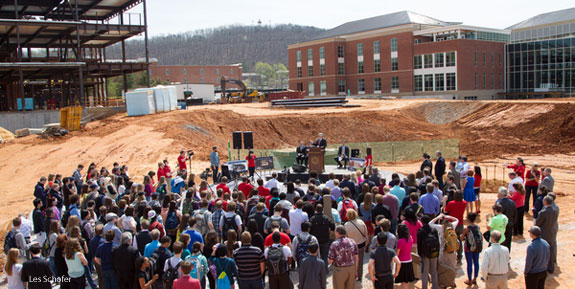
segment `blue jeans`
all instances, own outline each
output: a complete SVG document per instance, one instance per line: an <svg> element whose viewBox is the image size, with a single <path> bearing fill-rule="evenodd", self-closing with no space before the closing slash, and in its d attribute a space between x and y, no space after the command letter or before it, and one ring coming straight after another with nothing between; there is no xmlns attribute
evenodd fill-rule
<svg viewBox="0 0 575 289"><path fill-rule="evenodd" d="M84 266L86 279L88 283L92 289L98 288L98 287L95 283L93 279L91 274L91 270L90 267L86 266Z"/></svg>
<svg viewBox="0 0 575 289"><path fill-rule="evenodd" d="M257 278L259 279L249 280L244 280L238 279L238 281L239 289L262 289L264 288L262 280L262 278Z"/></svg>
<svg viewBox="0 0 575 289"><path fill-rule="evenodd" d="M472 280L476 278L477 278L479 271L479 257L480 253L478 252L465 252L465 254L467 265L467 270L468 280ZM474 277L472 279L472 273L474 273ZM474 268L474 272L473 271Z"/></svg>
<svg viewBox="0 0 575 289"><path fill-rule="evenodd" d="M55 265L55 261L54 257L51 257L50 255L49 259L50 267L54 276L58 276L58 273Z"/></svg>
<svg viewBox="0 0 575 289"><path fill-rule="evenodd" d="M117 279L116 273L113 269L111 270L104 270L103 268L102 272L102 276L104 289L119 289L119 283Z"/></svg>

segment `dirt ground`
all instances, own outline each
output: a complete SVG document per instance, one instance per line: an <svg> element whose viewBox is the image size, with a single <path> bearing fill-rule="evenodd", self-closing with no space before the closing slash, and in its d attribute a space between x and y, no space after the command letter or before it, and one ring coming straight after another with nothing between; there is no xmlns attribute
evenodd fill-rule
<svg viewBox="0 0 575 289"><path fill-rule="evenodd" d="M299 139L308 140L315 138L318 132L323 132L328 141L336 142L345 137L350 142L407 141L456 138L460 139L462 154L469 156L470 160L486 167L485 186L490 186L486 181L504 178L503 163L512 161L515 156L523 156L528 164L536 160L540 165L553 167L557 191L561 192L558 202L561 209L559 239L559 270L548 282L549 288L568 288L575 283L575 273L565 269L574 264L574 209L571 191L575 188L575 181L572 174L575 169L575 124L573 99L524 101L365 100L351 99L352 108L290 109L272 109L265 103L200 106L181 111L131 118L121 115L90 123L85 128L58 139L41 139L35 136L24 137L0 145L0 195L4 201L0 203L0 226L6 229L11 218L32 208L33 188L40 177L52 173L71 175L77 164L95 162L100 166L111 167L114 161L129 165L129 173L138 183L144 174L157 168L157 162L167 158L175 169L178 151L191 149L196 152L192 164L192 173L198 173L207 166L211 145L217 145L224 162L227 157L227 145L234 131L254 131L254 147L264 149L287 149L295 147ZM522 271L527 241L520 239L513 243L512 266L515 273L510 278L510 288L524 288ZM419 162L381 163L385 169L408 173L419 168ZM482 211L487 213L495 198L495 194L482 194ZM464 268L459 272L458 286L464 286Z"/></svg>

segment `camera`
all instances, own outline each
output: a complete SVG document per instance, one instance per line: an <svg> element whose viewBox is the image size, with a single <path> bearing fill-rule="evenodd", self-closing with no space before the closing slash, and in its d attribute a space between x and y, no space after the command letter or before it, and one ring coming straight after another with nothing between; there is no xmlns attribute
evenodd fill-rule
<svg viewBox="0 0 575 289"><path fill-rule="evenodd" d="M194 154L193 150L188 150L187 153L188 158L189 158L194 155Z"/></svg>
<svg viewBox="0 0 575 289"><path fill-rule="evenodd" d="M213 175L209 172L211 171L210 168L206 168L201 174L200 172L200 178L203 180L207 180L207 178L212 176Z"/></svg>

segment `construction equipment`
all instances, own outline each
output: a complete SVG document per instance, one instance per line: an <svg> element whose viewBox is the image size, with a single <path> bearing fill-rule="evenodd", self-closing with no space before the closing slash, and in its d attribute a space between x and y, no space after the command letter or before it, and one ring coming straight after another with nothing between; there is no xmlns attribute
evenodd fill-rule
<svg viewBox="0 0 575 289"><path fill-rule="evenodd" d="M254 101L254 98L260 102L266 101L265 95L257 90L248 90L245 84L241 80L231 79L226 79L222 76L220 80L221 92L222 94L220 103L249 103ZM240 91L226 91L226 87L228 83L236 85L240 87Z"/></svg>

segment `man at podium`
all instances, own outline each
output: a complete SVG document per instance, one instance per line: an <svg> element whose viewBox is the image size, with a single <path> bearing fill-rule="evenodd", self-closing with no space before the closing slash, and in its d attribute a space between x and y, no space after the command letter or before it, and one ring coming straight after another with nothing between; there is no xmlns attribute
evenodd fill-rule
<svg viewBox="0 0 575 289"><path fill-rule="evenodd" d="M318 137L314 143L312 144L316 147L320 147L321 149L325 149L327 145L327 141L326 140L323 136L323 133L319 133Z"/></svg>

